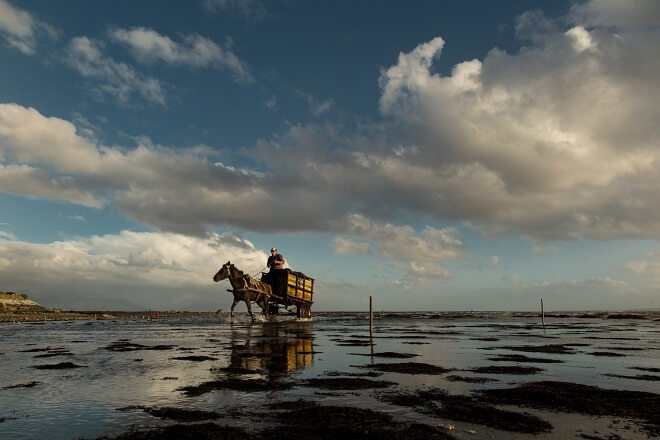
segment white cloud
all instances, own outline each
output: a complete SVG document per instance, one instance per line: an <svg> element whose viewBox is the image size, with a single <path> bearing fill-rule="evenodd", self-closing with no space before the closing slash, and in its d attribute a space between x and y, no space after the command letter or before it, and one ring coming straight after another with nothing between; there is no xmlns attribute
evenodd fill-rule
<svg viewBox="0 0 660 440"><path fill-rule="evenodd" d="M626 262L625 267L635 273L639 275L651 277L654 282L656 287L660 287L660 255L657 253L651 253L649 256L653 259L649 261L642 260Z"/></svg>
<svg viewBox="0 0 660 440"><path fill-rule="evenodd" d="M271 110L277 110L278 108L278 103L276 95L272 95L269 99L264 102L264 103L266 107L267 108Z"/></svg>
<svg viewBox="0 0 660 440"><path fill-rule="evenodd" d="M35 18L27 11L17 8L5 0L0 0L0 36L5 40L6 44L18 50L27 55L33 55L36 51L38 36L48 37L54 39L58 37L58 32L51 26Z"/></svg>
<svg viewBox="0 0 660 440"><path fill-rule="evenodd" d="M75 37L69 42L67 63L84 77L101 81L100 85L94 88L95 93L101 98L108 95L120 103L126 104L137 96L151 103L165 105L166 101L166 94L163 86L159 80L147 76L137 71L128 65L103 55L101 44L86 37Z"/></svg>
<svg viewBox="0 0 660 440"><path fill-rule="evenodd" d="M501 261L501 257L496 255L492 255L490 259L492 265L498 265Z"/></svg>
<svg viewBox="0 0 660 440"><path fill-rule="evenodd" d="M463 244L457 237L459 232L453 228L437 229L427 225L419 234L410 226L395 226L391 224L379 224L359 214L354 214L346 217L340 227L345 233L368 239L376 243L378 251L398 268L406 272L411 279L415 280L419 278L451 278L452 274L440 263L456 259L463 254Z"/></svg>
<svg viewBox="0 0 660 440"><path fill-rule="evenodd" d="M41 244L0 240L0 276L6 285L19 286L41 301L56 305L93 304L101 300L108 307L130 303L136 308L169 308L175 305L183 309L191 305L217 308L230 302L222 286L212 282L212 275L229 259L244 271L253 272L262 267L267 257L266 252L255 249L251 242L230 234L212 234L198 238L169 233L141 233L124 231L119 234ZM57 303L69 300L69 304ZM111 296L102 296L111 291Z"/></svg>
<svg viewBox="0 0 660 440"><path fill-rule="evenodd" d="M579 23L584 23L590 26L610 26L623 28L625 29L651 27L660 25L660 4L655 0L592 0L585 2L581 2L574 5L571 10L572 19Z"/></svg>
<svg viewBox="0 0 660 440"><path fill-rule="evenodd" d="M296 93L306 101L308 105L309 110L314 116L318 117L328 112L332 109L334 105L334 101L331 97L324 100L320 100L315 97L312 93L304 92L300 90L296 90Z"/></svg>
<svg viewBox="0 0 660 440"><path fill-rule="evenodd" d="M340 237L336 237L333 241L333 245L336 253L341 254L354 254L365 255L370 253L370 244L365 242L356 242L352 240Z"/></svg>
<svg viewBox="0 0 660 440"><path fill-rule="evenodd" d="M267 10L263 2L256 0L204 0L203 4L206 10L213 13L233 12L248 20L259 21L263 19L267 14Z"/></svg>
<svg viewBox="0 0 660 440"><path fill-rule="evenodd" d="M209 39L197 34L183 35L180 43L151 29L142 27L136 27L131 29L114 29L109 32L111 38L115 41L122 43L127 46L133 55L141 62L149 62L160 61L170 64L188 65L194 67L214 67L232 72L236 80L242 82L254 81L245 63L239 59L231 49L232 44L230 39L223 48Z"/></svg>
<svg viewBox="0 0 660 440"><path fill-rule="evenodd" d="M653 188L658 186L658 148L660 110L654 103L660 99L660 63L654 54L660 42L658 27L639 30L576 26L565 32L538 14L524 14L520 33L532 43L514 55L494 49L482 60L472 60L457 64L449 77L432 73L432 63L445 44L439 37L399 55L398 63L382 72L380 110L399 124L400 135L418 150L406 158L385 158L394 172L425 178L410 185L412 191L425 193L428 202L414 207L437 216L466 220L486 231L512 231L543 240L554 239L637 237L656 236L660 229L660 211L654 201Z"/></svg>
<svg viewBox="0 0 660 440"><path fill-rule="evenodd" d="M16 240L16 237L12 234L11 233L6 231L0 230L0 239L11 240Z"/></svg>

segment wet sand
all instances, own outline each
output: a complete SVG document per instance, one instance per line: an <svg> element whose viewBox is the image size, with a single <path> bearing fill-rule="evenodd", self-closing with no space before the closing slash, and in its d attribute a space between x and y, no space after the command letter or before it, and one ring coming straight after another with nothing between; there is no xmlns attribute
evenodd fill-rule
<svg viewBox="0 0 660 440"><path fill-rule="evenodd" d="M370 340L366 314L315 314L313 321L282 320L252 324L244 314L231 321L220 315L137 317L84 321L41 322L0 324L0 430L11 438L166 439L172 438L309 439L353 438L436 439L541 438L640 439L660 436L660 394L653 393L660 378L660 323L658 314L563 314L547 318L545 332L532 314L476 314L388 313L377 316L375 338Z"/></svg>

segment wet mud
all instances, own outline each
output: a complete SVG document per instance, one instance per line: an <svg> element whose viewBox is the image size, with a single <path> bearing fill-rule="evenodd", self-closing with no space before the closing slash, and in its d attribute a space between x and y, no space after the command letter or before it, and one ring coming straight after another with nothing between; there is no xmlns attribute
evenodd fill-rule
<svg viewBox="0 0 660 440"><path fill-rule="evenodd" d="M178 389L189 397L199 396L215 390L225 389L248 392L273 391L280 391L290 389L294 384L286 382L273 382L259 379L251 380L247 380L235 378L225 378L227 379L206 382L193 386L186 386Z"/></svg>
<svg viewBox="0 0 660 440"><path fill-rule="evenodd" d="M192 356L187 356L173 357L169 359L176 360L183 360L188 361L199 362L211 360L217 360L217 358L201 355L190 355Z"/></svg>
<svg viewBox="0 0 660 440"><path fill-rule="evenodd" d="M242 428L228 426L224 426L213 423L205 423L201 424L178 424L161 428L156 428L148 430L141 430L129 431L116 437L100 437L98 440L190 440L209 440L213 439L232 440L252 440L256 438Z"/></svg>
<svg viewBox="0 0 660 440"><path fill-rule="evenodd" d="M411 407L420 412L451 420L477 424L507 431L535 434L552 431L552 425L539 417L523 412L517 412L499 409L493 406L479 402L477 398L461 395L452 395L441 389L432 388L412 391L406 391L390 393L381 393L377 395L379 399L394 405Z"/></svg>
<svg viewBox="0 0 660 440"><path fill-rule="evenodd" d="M421 424L406 424L395 421L391 415L385 413L362 408L335 406L316 406L297 409L273 415L273 420L281 425L258 433L258 438L268 440L286 438L290 440L334 440L339 438L350 439L380 440L385 439L402 440L407 439L450 440L455 438L445 431L429 425Z"/></svg>
<svg viewBox="0 0 660 440"><path fill-rule="evenodd" d="M425 363L409 362L405 362L403 363L376 363L363 366L360 368L367 368L383 372L389 372L416 375L416 374L439 375L453 370Z"/></svg>
<svg viewBox="0 0 660 440"><path fill-rule="evenodd" d="M549 345L534 346L530 345L516 346L502 346L496 348L503 349L514 351L542 353L567 354L574 354L577 352L565 344L547 344Z"/></svg>
<svg viewBox="0 0 660 440"><path fill-rule="evenodd" d="M374 380L357 377L333 377L331 378L315 378L304 380L299 383L303 386L331 390L353 390L388 388L397 384L394 382L379 380Z"/></svg>
<svg viewBox="0 0 660 440"><path fill-rule="evenodd" d="M486 402L497 404L507 404L598 416L612 416L639 419L645 423L645 430L651 435L660 435L660 394L637 391L611 390L598 387L573 383L548 381L521 384L513 388L484 390L479 393Z"/></svg>
<svg viewBox="0 0 660 440"><path fill-rule="evenodd" d="M601 351L597 351L595 352L586 352L586 354L593 355L593 356L610 357L626 357L627 355L621 353L609 352Z"/></svg>
<svg viewBox="0 0 660 440"><path fill-rule="evenodd" d="M31 368L47 370L69 369L82 368L87 368L83 365L78 365L71 362L61 362L63 363L51 364L45 364L32 366Z"/></svg>
<svg viewBox="0 0 660 440"><path fill-rule="evenodd" d="M377 377L382 376L382 372L376 372L372 371L368 372L350 372L330 371L326 371L324 374L331 377L345 376L350 377Z"/></svg>
<svg viewBox="0 0 660 440"><path fill-rule="evenodd" d="M454 375L445 376L444 379L453 382L477 383L483 383L497 381L499 380L492 378L478 377L466 376Z"/></svg>
<svg viewBox="0 0 660 440"><path fill-rule="evenodd" d="M517 354L504 354L493 357L488 358L488 360L493 361L506 361L526 363L562 363L563 361L558 359L538 358Z"/></svg>
<svg viewBox="0 0 660 440"><path fill-rule="evenodd" d="M106 350L116 352L128 352L142 350L170 350L174 349L177 345L159 345L149 346L131 342L126 340L118 340L103 348Z"/></svg>
<svg viewBox="0 0 660 440"><path fill-rule="evenodd" d="M648 367L630 367L630 368L635 370L653 372L660 373L660 368Z"/></svg>
<svg viewBox="0 0 660 440"><path fill-rule="evenodd" d="M636 375L632 376L628 375L608 374L604 374L604 376L618 378L637 380L648 381L660 381L660 376L654 375L647 375L645 374L641 375Z"/></svg>
<svg viewBox="0 0 660 440"><path fill-rule="evenodd" d="M541 368L529 366L501 366L489 366L479 367L469 370L476 373L485 374L493 374L516 375L527 375L536 374L544 370Z"/></svg>
<svg viewBox="0 0 660 440"><path fill-rule="evenodd" d="M8 386L1 388L0 389L7 389L26 388L31 388L41 384L41 382L35 381L31 381L31 382L13 385Z"/></svg>
<svg viewBox="0 0 660 440"><path fill-rule="evenodd" d="M419 356L418 354L405 353L391 352L377 352L373 353L347 353L351 355L364 356L369 356L377 358L385 358L402 359L406 359L413 358Z"/></svg>
<svg viewBox="0 0 660 440"><path fill-rule="evenodd" d="M192 422L222 418L224 416L217 412L212 411L192 410L183 408L169 407L165 407L155 408L143 406L127 406L129 407L118 408L117 411L122 411L141 410L155 417L183 422Z"/></svg>

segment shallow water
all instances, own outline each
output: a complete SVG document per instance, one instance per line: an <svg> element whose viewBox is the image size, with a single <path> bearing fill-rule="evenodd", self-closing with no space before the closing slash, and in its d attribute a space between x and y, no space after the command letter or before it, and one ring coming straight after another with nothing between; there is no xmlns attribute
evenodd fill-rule
<svg viewBox="0 0 660 440"><path fill-rule="evenodd" d="M450 424L457 428L451 433L458 438L529 438L533 437L423 415L408 408L388 404L373 397L379 389L333 390L304 386L304 379L337 377L335 372L363 374L369 372L368 365L375 363L419 362L454 370L440 375L388 373L366 379L396 382L394 389L435 386L456 394L489 388L502 388L525 382L548 380L580 383L604 388L660 392L660 382L619 377L643 374L658 375L634 368L658 368L660 364L660 322L654 319L547 318L545 331L536 317L499 314L390 313L376 316L374 346L370 344L367 314L316 314L310 322L282 318L275 322L251 324L246 317L174 318L44 322L0 325L0 438L41 438L68 439L118 435L129 428L172 424L138 409L117 410L128 406L171 407L216 411L224 415L216 422L257 429L269 424L250 415L267 404L301 398L329 404L362 407L386 412L403 421L419 421L433 425ZM295 382L289 390L248 392L219 389L192 397L179 389L231 376L223 367L242 368L256 372L233 377L268 380L272 383ZM611 419L524 409L555 424L555 431L534 438L562 438L568 434L618 431ZM485 366L517 366L542 368L537 374L522 375L477 373L469 370ZM538 359L534 362L497 361L488 359L514 354ZM451 375L494 379L480 384L446 380ZM547 345L567 345L562 353L542 353L528 350ZM33 367L69 362L81 368L37 369ZM646 438L634 427L620 434L626 438ZM409 359L380 357L384 352L417 355ZM205 356L212 359L199 361L179 359L191 356ZM562 362L546 363L539 360L558 360Z"/></svg>

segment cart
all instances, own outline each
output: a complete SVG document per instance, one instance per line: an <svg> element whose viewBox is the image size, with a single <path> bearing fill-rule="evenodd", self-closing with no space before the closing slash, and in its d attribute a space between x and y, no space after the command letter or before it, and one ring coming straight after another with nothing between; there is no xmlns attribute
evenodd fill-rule
<svg viewBox="0 0 660 440"><path fill-rule="evenodd" d="M296 272L289 269L275 269L268 273L262 274L261 280L269 284L273 290L268 305L268 314L279 314L280 307L285 307L295 306L298 318L311 318L311 307L313 303L313 297L314 279L311 278L300 272Z"/></svg>

